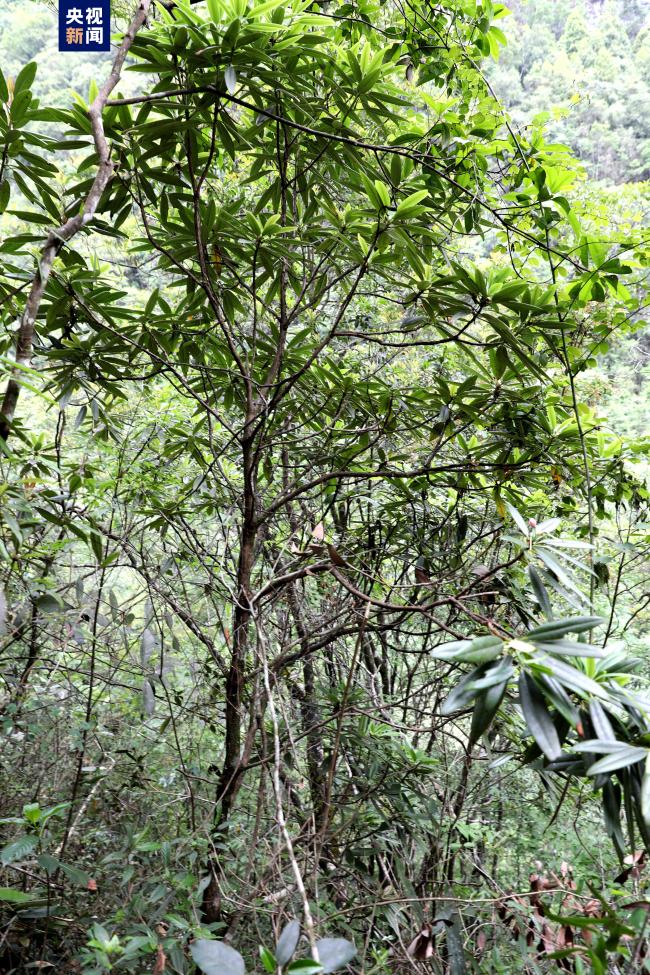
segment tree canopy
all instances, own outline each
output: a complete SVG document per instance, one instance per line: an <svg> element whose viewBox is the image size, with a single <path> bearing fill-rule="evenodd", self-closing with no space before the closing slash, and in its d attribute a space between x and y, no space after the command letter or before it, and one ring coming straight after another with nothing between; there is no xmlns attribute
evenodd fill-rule
<svg viewBox="0 0 650 975"><path fill-rule="evenodd" d="M484 62L501 54L507 10L488 0L315 2L271 0L142 1L123 30L110 73L84 97L37 99L35 63L0 81L2 251L2 486L3 746L7 923L2 944L7 969L67 963L82 972L277 972L536 971L640 971L647 952L642 872L650 828L650 705L646 685L648 438L621 435L603 416L589 383L605 354L642 330L648 247L643 227L588 191L582 162L547 132L548 116L537 114L521 127L503 108ZM565 835L573 821L598 839L598 862ZM580 28L576 10L564 24L564 38ZM553 851L545 855L545 830L556 828Z"/></svg>

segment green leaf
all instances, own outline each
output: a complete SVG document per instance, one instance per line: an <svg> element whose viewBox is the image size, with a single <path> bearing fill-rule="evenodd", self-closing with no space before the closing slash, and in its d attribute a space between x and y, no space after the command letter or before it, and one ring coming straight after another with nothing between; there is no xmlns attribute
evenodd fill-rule
<svg viewBox="0 0 650 975"><path fill-rule="evenodd" d="M272 973L276 972L277 965L276 960L271 952L265 946L261 945L259 947L259 953L263 966L267 972Z"/></svg>
<svg viewBox="0 0 650 975"><path fill-rule="evenodd" d="M56 596L50 593L44 593L35 598L34 602L39 611L45 613L60 612L62 609L62 604L56 597Z"/></svg>
<svg viewBox="0 0 650 975"><path fill-rule="evenodd" d="M52 875L61 867L60 861L51 855L46 853L44 853L38 856L38 863L47 874Z"/></svg>
<svg viewBox="0 0 650 975"><path fill-rule="evenodd" d="M566 691L556 679L547 674L537 674L536 679L545 698L551 702L555 708L565 719L568 725L576 729L581 721L579 709L573 704Z"/></svg>
<svg viewBox="0 0 650 975"><path fill-rule="evenodd" d="M420 190L413 193L400 202L396 209L395 215L398 217L406 216L410 213L415 211L425 198L426 199L429 195L429 190Z"/></svg>
<svg viewBox="0 0 650 975"><path fill-rule="evenodd" d="M519 695L521 707L528 729L539 747L549 760L553 761L559 758L561 754L561 747L557 732L546 706L545 700L533 679L523 671L519 680Z"/></svg>
<svg viewBox="0 0 650 975"><path fill-rule="evenodd" d="M474 745L488 729L498 710L507 689L508 681L493 685L478 696L475 702L470 731L469 740L470 745Z"/></svg>
<svg viewBox="0 0 650 975"><path fill-rule="evenodd" d="M548 594L543 582L541 575L535 566L529 564L528 571L534 593L538 603L545 617L549 620L552 618L552 608Z"/></svg>
<svg viewBox="0 0 650 975"><path fill-rule="evenodd" d="M620 769L628 767L648 758L649 753L647 749L634 746L628 745L614 751L595 762L588 770L587 774L591 776L608 773Z"/></svg>
<svg viewBox="0 0 650 975"><path fill-rule="evenodd" d="M605 741L615 741L616 737L608 716L606 712L598 700L594 700L590 702L589 708L591 720L593 727L598 739Z"/></svg>
<svg viewBox="0 0 650 975"><path fill-rule="evenodd" d="M463 659L468 662L482 663L494 660L501 652L505 643L501 638L493 636L483 636L472 639L470 646L467 651L463 654Z"/></svg>
<svg viewBox="0 0 650 975"><path fill-rule="evenodd" d="M226 69L224 74L224 78L227 90L230 94L234 94L237 89L237 77L236 72L233 66L229 65Z"/></svg>
<svg viewBox="0 0 650 975"><path fill-rule="evenodd" d="M452 659L457 661L478 664L495 660L501 652L504 644L499 637L485 636L487 637L478 637L471 640L457 641L442 645L434 649L431 654L435 659L448 660Z"/></svg>
<svg viewBox="0 0 650 975"><path fill-rule="evenodd" d="M195 963L205 975L244 975L245 969L243 958L236 950L222 942L203 939L198 939L190 942L190 952Z"/></svg>
<svg viewBox="0 0 650 975"><path fill-rule="evenodd" d="M606 652L600 647L593 645L564 640L556 640L552 642L542 642L537 640L533 643L539 650L553 654L577 657L585 657L594 659L605 658Z"/></svg>
<svg viewBox="0 0 650 975"><path fill-rule="evenodd" d="M90 879L90 875L86 872L78 868L68 864L61 863L61 869L66 876L76 885L81 887L86 888Z"/></svg>
<svg viewBox="0 0 650 975"><path fill-rule="evenodd" d="M14 100L21 91L30 89L37 72L37 66L36 62L31 62L24 66L17 76L14 83Z"/></svg>
<svg viewBox="0 0 650 975"><path fill-rule="evenodd" d="M487 665L482 664L460 680L447 697L441 706L441 715L448 716L452 714L456 711L466 707L477 697L478 691L474 686L474 681L482 676L486 673Z"/></svg>
<svg viewBox="0 0 650 975"><path fill-rule="evenodd" d="M23 816L32 826L39 822L42 813L41 808L39 803L30 803L24 805L22 809Z"/></svg>
<svg viewBox="0 0 650 975"><path fill-rule="evenodd" d="M526 636L526 640L541 640L548 642L560 639L568 633L579 633L586 632L604 623L603 617L593 616L578 616L568 618L563 620L551 621L529 630Z"/></svg>
<svg viewBox="0 0 650 975"><path fill-rule="evenodd" d="M593 917L582 915L561 915L549 911L544 915L556 923L578 928L587 929L597 927L602 923L602 919L598 917ZM557 957L560 953L555 951L551 957Z"/></svg>
<svg viewBox="0 0 650 975"><path fill-rule="evenodd" d="M625 844L622 828L620 812L621 804L621 792L620 785L609 778L604 784L602 789L603 805L603 812L606 829L622 861Z"/></svg>
<svg viewBox="0 0 650 975"><path fill-rule="evenodd" d="M213 22L218 23L222 16L223 8L220 0L207 0L208 11Z"/></svg>
<svg viewBox="0 0 650 975"><path fill-rule="evenodd" d="M641 812L646 828L650 830L650 752L646 759L641 788L640 802Z"/></svg>
<svg viewBox="0 0 650 975"><path fill-rule="evenodd" d="M286 924L283 928L278 939L275 952L275 957L278 965L283 966L289 962L295 952L300 936L300 924L298 920L294 919Z"/></svg>
<svg viewBox="0 0 650 975"><path fill-rule="evenodd" d="M607 698L607 692L595 681L583 672L559 659L547 657L546 660L553 675L565 686L583 695L591 695L602 698Z"/></svg>
<svg viewBox="0 0 650 975"><path fill-rule="evenodd" d="M27 893L16 889L5 887L0 887L0 902L7 902L17 904L27 903L35 899L33 894Z"/></svg>
<svg viewBox="0 0 650 975"><path fill-rule="evenodd" d="M10 200L11 191L10 182L5 178L0 185L0 214L4 213L6 210Z"/></svg>
<svg viewBox="0 0 650 975"><path fill-rule="evenodd" d="M317 941L315 946L317 951L320 964L323 972L327 975L344 967L356 956L357 950L355 946L351 941L341 938L324 938Z"/></svg>
<svg viewBox="0 0 650 975"><path fill-rule="evenodd" d="M472 641L468 639L464 640L452 641L434 648L431 652L432 657L442 660L457 659L458 655L469 650L471 646Z"/></svg>
<svg viewBox="0 0 650 975"><path fill-rule="evenodd" d="M90 532L90 541L93 552L98 562L102 563L104 556L104 552L103 543L100 535L94 530Z"/></svg>
<svg viewBox="0 0 650 975"><path fill-rule="evenodd" d="M25 835L11 842L0 850L0 862L4 865L8 865L27 858L38 845L38 840L36 836L30 835Z"/></svg>
<svg viewBox="0 0 650 975"><path fill-rule="evenodd" d="M593 550L593 545L589 543L577 540L563 539L545 539L543 543L547 546L551 546L559 548L576 549L587 551Z"/></svg>
<svg viewBox="0 0 650 975"><path fill-rule="evenodd" d="M263 3L254 5L251 13L256 18L274 11L283 4L287 0L266 0Z"/></svg>
<svg viewBox="0 0 650 975"><path fill-rule="evenodd" d="M545 564L558 581L570 591L576 594L582 602L587 602L584 596L552 553L538 546L535 550L537 555Z"/></svg>
<svg viewBox="0 0 650 975"><path fill-rule="evenodd" d="M374 186L381 202L385 207L389 207L391 202L390 197L390 192L388 186L379 180L374 180Z"/></svg>
<svg viewBox="0 0 650 975"><path fill-rule="evenodd" d="M529 530L525 520L523 517L515 507L515 506L507 502L506 501L506 506L517 526L524 536L528 538L529 534Z"/></svg>
<svg viewBox="0 0 650 975"><path fill-rule="evenodd" d="M629 747L629 742L608 739L593 738L595 739L587 739L579 742L574 745L574 752L591 754L593 753L610 755L621 751Z"/></svg>
<svg viewBox="0 0 650 975"><path fill-rule="evenodd" d="M474 679L472 683L472 687L477 690L481 690L491 687L500 682L509 680L514 671L511 657L505 657L500 659L495 663L482 675Z"/></svg>

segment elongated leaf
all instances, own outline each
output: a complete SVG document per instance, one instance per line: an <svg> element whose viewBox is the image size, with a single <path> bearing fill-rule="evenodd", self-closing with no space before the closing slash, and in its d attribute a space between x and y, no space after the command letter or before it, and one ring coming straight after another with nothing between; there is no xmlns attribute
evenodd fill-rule
<svg viewBox="0 0 650 975"><path fill-rule="evenodd" d="M528 729L541 750L551 762L561 756L561 747L556 729L549 713L543 696L532 678L522 671L519 681L519 694L521 707Z"/></svg>
<svg viewBox="0 0 650 975"><path fill-rule="evenodd" d="M91 879L88 873L78 868L68 864L61 864L61 869L72 882L80 887L87 888L89 880Z"/></svg>
<svg viewBox="0 0 650 975"><path fill-rule="evenodd" d="M484 664L477 667L469 674L462 678L452 690L441 706L441 713L444 717L450 715L456 711L466 707L476 698L478 691L474 686L474 681L482 677L486 673L487 665Z"/></svg>
<svg viewBox="0 0 650 975"><path fill-rule="evenodd" d="M396 210L396 216L400 217L405 216L416 209L429 194L429 190L419 190L410 195L399 203Z"/></svg>
<svg viewBox="0 0 650 975"><path fill-rule="evenodd" d="M265 970L272 975L276 972L277 967L276 960L271 952L264 946L260 944L259 949L260 959Z"/></svg>
<svg viewBox="0 0 650 975"><path fill-rule="evenodd" d="M29 856L38 845L37 837L33 835L25 835L13 841L5 846L0 852L0 862L5 866L24 859Z"/></svg>
<svg viewBox="0 0 650 975"><path fill-rule="evenodd" d="M620 785L609 779L605 783L602 790L603 802L603 811L606 830L612 841L619 855L622 861L625 843L622 829L620 813L621 801L621 794Z"/></svg>
<svg viewBox="0 0 650 975"><path fill-rule="evenodd" d="M430 653L435 659L450 660L478 664L495 660L499 655L503 647L503 641L497 637L487 636L485 637L478 637L471 640L454 641L436 648Z"/></svg>
<svg viewBox="0 0 650 975"><path fill-rule="evenodd" d="M552 608L549 597L543 582L542 577L538 570L533 565L529 565L528 571L534 593L538 603L545 617L549 620L552 618Z"/></svg>
<svg viewBox="0 0 650 975"><path fill-rule="evenodd" d="M529 534L529 530L525 520L518 510L511 503L506 503L506 506L517 526L524 536L528 538Z"/></svg>
<svg viewBox="0 0 650 975"><path fill-rule="evenodd" d="M341 938L325 938L317 941L315 946L318 953L318 957L324 973L330 973L338 970L346 966L357 955L357 950L355 946L351 941Z"/></svg>
<svg viewBox="0 0 650 975"><path fill-rule="evenodd" d="M562 915L548 911L544 915L556 923L572 927L587 929L592 928L598 924L598 921L593 917L582 915ZM554 952L549 957L557 958L562 956L560 952ZM571 954L576 953L572 950Z"/></svg>
<svg viewBox="0 0 650 975"><path fill-rule="evenodd" d="M493 720L503 699L508 685L507 680L488 688L476 698L472 719L469 739L470 745L476 743L482 735L486 732Z"/></svg>
<svg viewBox="0 0 650 975"><path fill-rule="evenodd" d="M581 593L578 598L575 593L571 592L559 583L551 573L548 573L547 585L551 587L554 591L574 609L580 613L585 604L585 599Z"/></svg>
<svg viewBox="0 0 650 975"><path fill-rule="evenodd" d="M514 671L511 657L506 657L489 667L484 675L474 680L471 684L475 690L483 690L501 682L509 680Z"/></svg>
<svg viewBox="0 0 650 975"><path fill-rule="evenodd" d="M236 950L222 942L203 939L198 939L191 942L190 951L194 962L205 975L244 975L245 969L243 958Z"/></svg>
<svg viewBox="0 0 650 975"><path fill-rule="evenodd" d="M495 659L502 651L504 644L503 640L498 637L491 636L475 637L471 642L470 647L461 654L459 659L464 661L477 663L488 662Z"/></svg>
<svg viewBox="0 0 650 975"><path fill-rule="evenodd" d="M535 551L538 556L545 564L563 586L574 593L582 602L587 602L586 598L554 556L545 549L538 547Z"/></svg>
<svg viewBox="0 0 650 975"><path fill-rule="evenodd" d="M650 830L650 752L646 759L643 778L642 780L640 801L641 812L646 828Z"/></svg>
<svg viewBox="0 0 650 975"><path fill-rule="evenodd" d="M37 66L36 62L30 62L21 69L15 79L14 84L14 100L21 91L27 90L31 87L37 72Z"/></svg>
<svg viewBox="0 0 650 975"><path fill-rule="evenodd" d="M221 5L219 0L207 0L207 5L209 13L213 21L217 22L220 20L222 13Z"/></svg>
<svg viewBox="0 0 650 975"><path fill-rule="evenodd" d="M545 658L552 673L564 686L583 695L591 695L604 699L608 698L607 692L598 683L576 668L559 659L546 657Z"/></svg>
<svg viewBox="0 0 650 975"><path fill-rule="evenodd" d="M549 699L558 712L563 716L570 726L577 728L580 722L580 714L577 708L573 703L564 689L555 678L547 674L537 674L536 679L542 689L544 696Z"/></svg>
<svg viewBox="0 0 650 975"><path fill-rule="evenodd" d="M273 11L282 4L286 0L265 0L265 2L261 4L256 4L251 11L251 15L255 17L260 17Z"/></svg>
<svg viewBox="0 0 650 975"><path fill-rule="evenodd" d="M295 919L288 922L284 927L278 939L275 952L275 957L278 965L283 966L289 962L295 952L300 936L300 922Z"/></svg>
<svg viewBox="0 0 650 975"><path fill-rule="evenodd" d="M142 702L143 711L146 716L151 716L154 714L156 702L155 694L152 686L149 680L145 679L143 683Z"/></svg>
<svg viewBox="0 0 650 975"><path fill-rule="evenodd" d="M445 660L456 659L457 655L470 648L472 641L468 640L452 641L436 647L431 651L431 656L436 659Z"/></svg>
<svg viewBox="0 0 650 975"><path fill-rule="evenodd" d="M615 741L616 737L608 716L599 701L595 700L590 702L589 708L591 720L596 734L599 739L606 741Z"/></svg>
<svg viewBox="0 0 650 975"><path fill-rule="evenodd" d="M603 740L598 738L596 739L590 739L579 742L574 745L574 751L582 753L611 754L615 754L627 750L630 746L628 742L611 740Z"/></svg>
<svg viewBox="0 0 650 975"><path fill-rule="evenodd" d="M596 577L596 573L592 570L590 566L583 562L578 560L575 558L564 553L562 557L564 563L568 563L574 566L580 571L584 572L589 575Z"/></svg>
<svg viewBox="0 0 650 975"><path fill-rule="evenodd" d="M59 869L61 865L60 861L51 855L46 853L43 853L38 858L38 864L49 874L53 874Z"/></svg>
<svg viewBox="0 0 650 975"><path fill-rule="evenodd" d="M142 634L140 648L141 667L142 666L144 670L148 665L149 661L155 650L156 642L154 634L150 628L146 627Z"/></svg>
<svg viewBox="0 0 650 975"><path fill-rule="evenodd" d="M634 746L627 746L611 753L596 761L587 771L590 776L607 773L631 766L643 760L647 760L648 753L647 749Z"/></svg>
<svg viewBox="0 0 650 975"><path fill-rule="evenodd" d="M54 594L44 593L35 598L34 602L40 612L46 613L57 612L61 611L62 607L61 603Z"/></svg>
<svg viewBox="0 0 650 975"><path fill-rule="evenodd" d="M547 642L562 638L568 633L579 633L586 632L604 623L603 617L593 616L577 616L560 620L550 621L532 629L525 635L528 640L543 640Z"/></svg>
<svg viewBox="0 0 650 975"><path fill-rule="evenodd" d="M236 72L233 66L229 65L226 69L224 74L224 78L227 90L231 95L237 90L237 77Z"/></svg>
<svg viewBox="0 0 650 975"><path fill-rule="evenodd" d="M626 650L608 652L599 662L596 667L596 673L601 674L608 674L612 676L619 674L628 674L636 672L643 665L643 661L637 657L630 656Z"/></svg>
<svg viewBox="0 0 650 975"><path fill-rule="evenodd" d="M575 657L602 658L605 656L605 652L602 648L592 645L563 640L558 640L551 642L541 642L535 641L535 645L538 649L548 653Z"/></svg>
<svg viewBox="0 0 650 975"><path fill-rule="evenodd" d="M584 541L561 539L545 539L544 544L560 548L564 548L585 550L589 550L593 549L593 545Z"/></svg>
<svg viewBox="0 0 650 975"><path fill-rule="evenodd" d="M4 887L0 887L0 902L5 902L17 904L27 903L34 900L34 895L16 889Z"/></svg>
<svg viewBox="0 0 650 975"><path fill-rule="evenodd" d="M451 919L451 924L446 926L447 951L449 962L449 975L466 975L467 969L465 962L465 957L462 932L458 912L453 912Z"/></svg>

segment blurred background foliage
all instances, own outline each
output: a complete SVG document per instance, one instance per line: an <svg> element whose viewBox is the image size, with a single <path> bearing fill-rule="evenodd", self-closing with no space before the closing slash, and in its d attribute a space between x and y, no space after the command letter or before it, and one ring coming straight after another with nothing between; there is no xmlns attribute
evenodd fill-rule
<svg viewBox="0 0 650 975"><path fill-rule="evenodd" d="M178 107L111 109L108 126L119 170L94 227L57 259L39 320L34 358L2 464L3 692L0 971L163 972L239 975L239 957L211 955L224 938L245 957L248 970L315 972L296 864L320 935L355 942L352 972L647 972L648 679L650 613L648 499L650 332L646 321L650 179L650 8L644 0L515 0L510 15L489 3L416 4L419 32L397 4L307 4L300 15L317 18L269 54L264 41L293 5L234 3L152 14L148 42L139 39L116 94L128 98L191 81L239 98L210 155L212 92L196 92ZM57 53L56 12L49 5L5 0L0 11L0 64L8 80L36 61L31 91L40 103L23 128L44 141L15 156L10 202L2 216L3 369L8 372L23 298L45 230L82 200L95 164L84 111L110 68L106 57ZM298 265L315 289L289 334L286 369L300 376L287 403L248 402L236 355L217 327L222 313L259 389L278 347L279 295L292 268L292 302L300 292ZM335 153L322 134L297 143L308 162L288 217L273 181L286 188L278 130L267 118L285 98L294 124L341 138ZM264 509L271 512L252 548L260 615L242 625L241 554L245 532ZM295 917L303 922L298 961L283 960L278 936ZM235 765L228 765L233 666L241 666ZM370 145L417 147L416 162L343 143L361 132ZM338 281L363 270L378 247L372 274L349 302ZM211 159L203 191L192 187L191 163ZM553 615L574 621L552 636L536 633ZM240 451L254 414L254 461ZM587 773L609 748L616 757L599 776ZM247 463L253 466L252 515L246 522ZM240 25L261 5L259 36ZM549 240L561 255L549 290ZM345 331L332 337L328 328L340 310ZM254 632L240 655L234 632ZM116 31L131 11L113 6ZM279 829L283 809L295 850Z"/></svg>

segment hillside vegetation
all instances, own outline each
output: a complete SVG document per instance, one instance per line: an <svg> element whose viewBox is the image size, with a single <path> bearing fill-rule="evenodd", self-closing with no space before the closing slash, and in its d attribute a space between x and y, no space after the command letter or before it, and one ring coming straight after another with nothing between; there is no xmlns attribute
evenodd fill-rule
<svg viewBox="0 0 650 975"><path fill-rule="evenodd" d="M28 0L11 0L0 10L0 365L0 974L29 972L239 975L577 973L633 975L649 970L650 722L648 456L650 330L646 324L650 187L650 11L646 2L517 1L510 12L491 0L309 2L305 0L148 1L114 10L118 33L111 57L57 54L54 11Z"/></svg>

